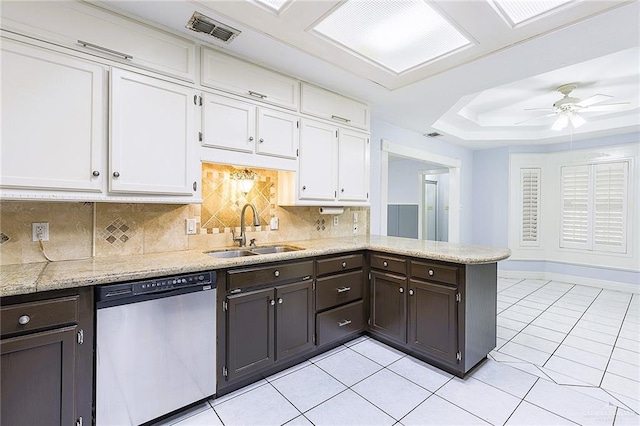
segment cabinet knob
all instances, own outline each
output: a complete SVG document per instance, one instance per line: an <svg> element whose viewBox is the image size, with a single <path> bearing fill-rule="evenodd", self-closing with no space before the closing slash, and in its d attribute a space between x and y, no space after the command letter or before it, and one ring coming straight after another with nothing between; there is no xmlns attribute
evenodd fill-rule
<svg viewBox="0 0 640 426"><path fill-rule="evenodd" d="M100 172L96 170L97 171L93 171L92 174L94 177L98 177L100 174Z"/></svg>
<svg viewBox="0 0 640 426"><path fill-rule="evenodd" d="M383 264L384 267L388 267L388 262L386 261L384 261Z"/></svg>
<svg viewBox="0 0 640 426"><path fill-rule="evenodd" d="M280 273L277 269L274 273L275 278L276 277L279 277Z"/></svg>
<svg viewBox="0 0 640 426"><path fill-rule="evenodd" d="M274 306L275 304L275 300L270 300L270 302L269 302L271 306Z"/></svg>
<svg viewBox="0 0 640 426"><path fill-rule="evenodd" d="M113 172L113 176L114 178L118 178L120 175L120 173L116 171L117 172Z"/></svg>
<svg viewBox="0 0 640 426"><path fill-rule="evenodd" d="M344 188L342 188L341 191L341 193L344 193Z"/></svg>
<svg viewBox="0 0 640 426"><path fill-rule="evenodd" d="M261 137L259 140L259 143L263 143L264 141L263 137L262 139Z"/></svg>
<svg viewBox="0 0 640 426"><path fill-rule="evenodd" d="M302 189L303 191L306 190L306 186L303 186Z"/></svg>
<svg viewBox="0 0 640 426"><path fill-rule="evenodd" d="M434 270L430 269L428 272L429 277L430 276L434 276Z"/></svg>
<svg viewBox="0 0 640 426"><path fill-rule="evenodd" d="M404 288L402 287L400 287L399 290L400 293L404 293Z"/></svg>
<svg viewBox="0 0 640 426"><path fill-rule="evenodd" d="M192 187L193 187L193 191L197 191L197 182L194 181Z"/></svg>
<svg viewBox="0 0 640 426"><path fill-rule="evenodd" d="M28 315L24 315L20 317L19 318L18 320L19 324L24 325L28 324L30 322L30 318Z"/></svg>
<svg viewBox="0 0 640 426"><path fill-rule="evenodd" d="M414 290L412 289L409 290L409 295L412 296L414 295Z"/></svg>
<svg viewBox="0 0 640 426"><path fill-rule="evenodd" d="M278 299L278 304L282 304L283 303L283 299L281 298Z"/></svg>
<svg viewBox="0 0 640 426"><path fill-rule="evenodd" d="M343 262L341 266L343 267L341 268L346 268L347 264L346 262Z"/></svg>
<svg viewBox="0 0 640 426"><path fill-rule="evenodd" d="M253 135L252 137L251 135L249 138L249 141L253 141L254 139Z"/></svg>

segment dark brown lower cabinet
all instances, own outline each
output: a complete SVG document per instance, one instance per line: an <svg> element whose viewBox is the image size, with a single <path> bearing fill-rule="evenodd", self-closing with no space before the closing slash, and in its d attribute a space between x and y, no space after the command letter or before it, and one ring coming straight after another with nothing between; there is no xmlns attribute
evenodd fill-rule
<svg viewBox="0 0 640 426"><path fill-rule="evenodd" d="M2 393L1 416L3 424L16 426L47 425L73 425L76 420L74 406L75 394L74 385L76 374L76 325L63 328L1 340L1 379Z"/></svg>
<svg viewBox="0 0 640 426"><path fill-rule="evenodd" d="M449 286L411 280L409 284L409 334L407 343L414 348L448 362L455 363L457 359L458 345L458 314L456 298L457 288Z"/></svg>
<svg viewBox="0 0 640 426"><path fill-rule="evenodd" d="M371 271L371 322L370 327L372 331L401 342L406 342L406 314L407 310L406 295L406 278L404 277L382 272Z"/></svg>
<svg viewBox="0 0 640 426"><path fill-rule="evenodd" d="M266 368L278 361L295 355L313 347L314 318L313 305L313 284L311 280L235 295L228 296L227 337L227 380L231 381Z"/></svg>

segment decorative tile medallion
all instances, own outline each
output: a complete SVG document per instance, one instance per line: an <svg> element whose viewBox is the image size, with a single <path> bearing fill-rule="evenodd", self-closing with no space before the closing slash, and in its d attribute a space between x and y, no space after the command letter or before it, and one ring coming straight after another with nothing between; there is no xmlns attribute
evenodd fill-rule
<svg viewBox="0 0 640 426"><path fill-rule="evenodd" d="M5 234L0 232L0 245L1 245L7 242L11 239L8 235Z"/></svg>
<svg viewBox="0 0 640 426"><path fill-rule="evenodd" d="M120 219L117 219L100 232L100 238L104 239L109 243L117 247L121 247L134 236L135 236L136 232L129 226Z"/></svg>

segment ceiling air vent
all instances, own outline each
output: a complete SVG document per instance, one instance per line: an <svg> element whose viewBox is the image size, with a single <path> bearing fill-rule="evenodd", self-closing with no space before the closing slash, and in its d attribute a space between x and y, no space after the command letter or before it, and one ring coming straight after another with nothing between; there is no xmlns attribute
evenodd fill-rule
<svg viewBox="0 0 640 426"><path fill-rule="evenodd" d="M433 133L424 134L424 136L428 137L432 137L433 138L443 136L442 134L435 132L431 132Z"/></svg>
<svg viewBox="0 0 640 426"><path fill-rule="evenodd" d="M214 37L226 43L230 43L235 37L242 32L229 26L221 23L198 12L195 12L185 27L197 32L205 33Z"/></svg>

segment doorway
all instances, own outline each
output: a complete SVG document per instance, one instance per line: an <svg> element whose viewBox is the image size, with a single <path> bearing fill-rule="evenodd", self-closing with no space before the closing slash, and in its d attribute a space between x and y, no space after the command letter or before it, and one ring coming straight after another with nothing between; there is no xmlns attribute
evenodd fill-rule
<svg viewBox="0 0 640 426"><path fill-rule="evenodd" d="M446 174L448 181L448 200L443 206L443 199L440 200L440 211L446 207L446 215L441 214L438 224L440 231L440 241L446 241L458 244L460 237L460 174L461 160L434 154L418 149L392 143L383 139L382 144L381 167L380 229L380 235L388 235L387 230L389 191L389 157L400 157L404 159L419 161L424 163L424 171L438 175ZM415 187L418 194L424 194L425 178L424 172L415 178L419 185ZM423 239L423 213L418 211L418 238ZM438 178L430 178L440 182L440 187L444 186ZM419 203L419 210L425 210L421 208L425 202ZM444 215L447 220L443 220Z"/></svg>
<svg viewBox="0 0 640 426"><path fill-rule="evenodd" d="M423 198L424 196L423 213L423 230L422 235L424 240L431 240L438 241L438 181L426 180L424 182L424 191Z"/></svg>

